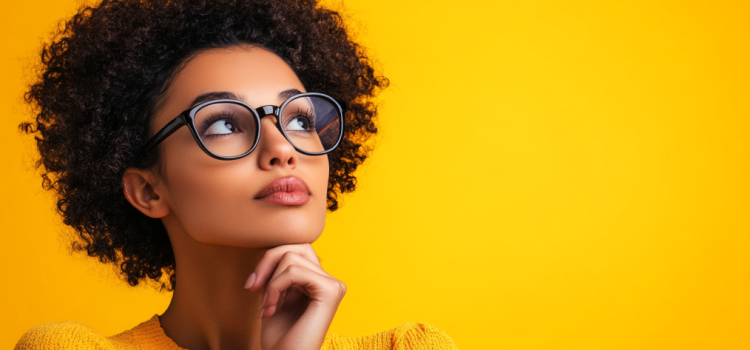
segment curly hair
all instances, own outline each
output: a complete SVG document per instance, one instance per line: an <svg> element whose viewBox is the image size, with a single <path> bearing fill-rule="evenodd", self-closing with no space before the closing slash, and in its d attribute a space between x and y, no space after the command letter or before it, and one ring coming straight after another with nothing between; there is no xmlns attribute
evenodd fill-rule
<svg viewBox="0 0 750 350"><path fill-rule="evenodd" d="M388 80L376 72L363 47L352 40L339 13L320 6L313 0L105 0L95 6L84 6L71 18L60 23L50 42L43 45L36 79L26 92L25 99L33 108L35 119L18 126L23 132L34 135L40 156L38 162L44 188L56 193L58 213L76 233L72 248L118 268L123 278L133 287L149 279L168 291L175 288L175 259L167 233L160 220L147 217L134 208L123 196L122 177L125 169L131 167L147 168L159 163L158 156L142 157L139 152L148 139L152 116L172 78L189 58L202 50L246 44L257 45L273 52L288 63L308 91L321 91L344 101L348 106L345 135L339 147L329 155L330 172L327 194L327 208L331 211L338 209L337 194L354 191L356 182L353 172L368 156L367 140L377 132L375 96L388 85Z"/></svg>

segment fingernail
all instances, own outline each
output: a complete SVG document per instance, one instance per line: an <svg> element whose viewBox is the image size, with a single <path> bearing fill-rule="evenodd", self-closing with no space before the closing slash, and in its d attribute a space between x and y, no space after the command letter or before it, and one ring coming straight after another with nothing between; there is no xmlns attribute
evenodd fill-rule
<svg viewBox="0 0 750 350"><path fill-rule="evenodd" d="M262 320L263 316L264 308L261 308L259 318L261 318Z"/></svg>
<svg viewBox="0 0 750 350"><path fill-rule="evenodd" d="M254 283L256 279L256 274L254 271L250 276L244 287L246 289L248 289L253 286Z"/></svg>

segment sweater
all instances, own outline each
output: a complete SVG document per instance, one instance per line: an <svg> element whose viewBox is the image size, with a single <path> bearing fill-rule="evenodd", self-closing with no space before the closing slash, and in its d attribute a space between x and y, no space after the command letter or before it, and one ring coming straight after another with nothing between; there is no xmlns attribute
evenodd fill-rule
<svg viewBox="0 0 750 350"><path fill-rule="evenodd" d="M177 345L173 340L166 335L160 324L157 314L148 320L127 331L108 337L104 336L89 326L74 322L45 323L35 327L25 333L15 346L15 350L80 349L115 350L145 350L150 349L185 350ZM435 326L425 323L410 322L382 332L370 335L358 337L349 337L327 333L320 350L379 350L392 349L397 350L435 349L454 350L459 348L449 335Z"/></svg>

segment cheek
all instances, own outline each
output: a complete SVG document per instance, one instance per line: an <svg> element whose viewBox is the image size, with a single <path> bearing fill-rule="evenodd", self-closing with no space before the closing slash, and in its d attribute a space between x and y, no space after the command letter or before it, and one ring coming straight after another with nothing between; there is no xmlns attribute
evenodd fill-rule
<svg viewBox="0 0 750 350"><path fill-rule="evenodd" d="M254 187L249 179L252 179L252 170L237 163L217 161L209 166L203 165L199 162L188 164L181 162L175 162L167 165L169 182L170 204L173 212L186 232L196 240L207 242L228 232L236 231L247 225L242 221L247 221L249 215L253 214L248 209L253 195L252 191Z"/></svg>

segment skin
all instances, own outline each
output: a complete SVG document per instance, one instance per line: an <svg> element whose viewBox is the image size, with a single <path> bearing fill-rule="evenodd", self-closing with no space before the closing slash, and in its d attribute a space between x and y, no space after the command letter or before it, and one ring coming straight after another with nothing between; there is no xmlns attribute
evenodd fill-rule
<svg viewBox="0 0 750 350"><path fill-rule="evenodd" d="M214 159L201 150L186 127L182 127L160 144L162 159L161 169L127 169L123 176L124 195L132 205L147 216L161 219L166 228L175 254L177 284L169 307L159 318L165 333L184 349L319 349L340 302L346 291L346 286L323 270L311 244L321 235L325 222L328 164L327 156L309 156L297 152L274 125L275 117L269 116L261 119L261 136L257 148L246 157L229 161ZM164 97L162 106L153 119L152 135L183 111L191 107L195 98L205 93L222 91L231 92L253 107L282 104L279 93L292 89L306 91L294 72L280 57L262 48L243 45L227 48L206 50L194 55L175 76ZM305 182L309 189L310 200L301 205L285 205L257 200L256 195L274 180L292 175Z"/></svg>

